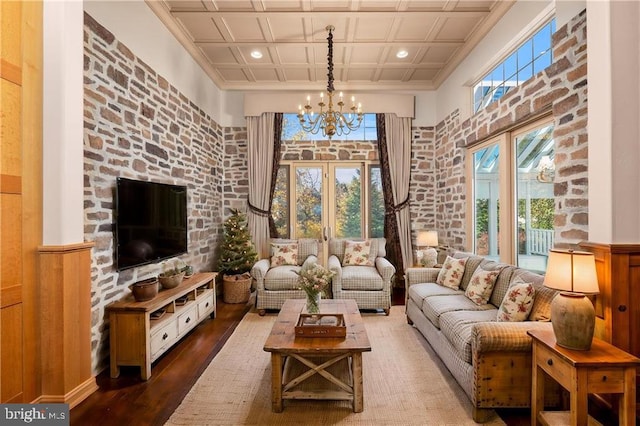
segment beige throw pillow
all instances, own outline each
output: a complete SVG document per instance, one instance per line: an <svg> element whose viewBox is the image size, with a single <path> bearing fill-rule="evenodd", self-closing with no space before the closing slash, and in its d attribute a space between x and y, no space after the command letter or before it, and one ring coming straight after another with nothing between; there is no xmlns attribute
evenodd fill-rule
<svg viewBox="0 0 640 426"><path fill-rule="evenodd" d="M298 242L292 242L290 243L271 243L271 267L286 265L298 265Z"/></svg>
<svg viewBox="0 0 640 426"><path fill-rule="evenodd" d="M465 291L465 295L477 305L483 305L487 304L493 290L497 278L501 270L494 270L488 271L478 267L474 272Z"/></svg>
<svg viewBox="0 0 640 426"><path fill-rule="evenodd" d="M457 290L459 288L464 272L466 263L468 258L457 259L449 256L448 255L442 267L439 272L436 283L443 286Z"/></svg>
<svg viewBox="0 0 640 426"><path fill-rule="evenodd" d="M498 310L497 319L498 322L514 322L525 321L529 315L534 303L535 291L533 284L524 282L518 284L512 285L508 290Z"/></svg>
<svg viewBox="0 0 640 426"><path fill-rule="evenodd" d="M371 240L359 241L353 241L347 240L345 243L345 253L343 259L343 266L353 265L366 266L373 266L374 262L370 259L371 244Z"/></svg>

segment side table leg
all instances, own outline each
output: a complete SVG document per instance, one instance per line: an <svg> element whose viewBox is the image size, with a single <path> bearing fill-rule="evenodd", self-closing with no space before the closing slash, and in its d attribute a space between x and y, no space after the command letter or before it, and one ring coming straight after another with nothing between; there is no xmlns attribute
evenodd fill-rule
<svg viewBox="0 0 640 426"><path fill-rule="evenodd" d="M572 388L570 391L570 425L587 425L588 417L588 396L587 387L588 383L586 370L577 370L575 373L576 380L573 381Z"/></svg>
<svg viewBox="0 0 640 426"><path fill-rule="evenodd" d="M619 399L619 425L624 426L634 426L636 423L636 368L625 368L624 373L624 393Z"/></svg>
<svg viewBox="0 0 640 426"><path fill-rule="evenodd" d="M353 379L353 411L357 413L363 411L363 386L362 363L362 352L356 352L352 354L352 365L353 371L352 370Z"/></svg>
<svg viewBox="0 0 640 426"><path fill-rule="evenodd" d="M537 366L536 361L536 345L534 342L532 358L533 359L532 374L531 404L531 425L535 426L538 425L538 412L544 409L544 397L545 375L542 369Z"/></svg>
<svg viewBox="0 0 640 426"><path fill-rule="evenodd" d="M272 374L272 411L278 413L283 412L282 389L282 356L280 353L272 352L271 360Z"/></svg>

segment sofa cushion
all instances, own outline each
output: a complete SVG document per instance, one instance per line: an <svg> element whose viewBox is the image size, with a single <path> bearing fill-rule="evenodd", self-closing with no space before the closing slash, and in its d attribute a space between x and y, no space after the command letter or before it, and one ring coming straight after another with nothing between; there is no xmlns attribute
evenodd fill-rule
<svg viewBox="0 0 640 426"><path fill-rule="evenodd" d="M336 256L342 265L345 252L345 245L346 239L337 238L333 238L329 240L328 246L329 252L329 256L334 255ZM371 242L370 253L370 257L373 261L377 257L386 257L386 238L370 238L369 241Z"/></svg>
<svg viewBox="0 0 640 426"><path fill-rule="evenodd" d="M474 311L495 310L496 307L489 305L477 305L466 297L461 291L456 295L431 296L424 299L422 306L422 311L435 327L440 329L440 315L447 312L462 311Z"/></svg>
<svg viewBox="0 0 640 426"><path fill-rule="evenodd" d="M374 266L343 266L341 281L343 290L375 290L379 291L383 289L384 285L383 279Z"/></svg>
<svg viewBox="0 0 640 426"><path fill-rule="evenodd" d="M298 265L298 242L278 243L273 242L270 244L271 248L271 260L270 264L271 268L284 265Z"/></svg>
<svg viewBox="0 0 640 426"><path fill-rule="evenodd" d="M271 240L271 243L279 244L296 243L298 244L298 265L301 266L306 259L311 255L318 256L318 240L309 238L291 239L287 239L275 238Z"/></svg>
<svg viewBox="0 0 640 426"><path fill-rule="evenodd" d="M458 251L453 254L453 257L458 259L463 258L467 258L465 266L465 270L464 274L460 283L460 288L464 290L466 289L473 273L476 269L483 261L487 261L487 259L481 256L478 256L472 253Z"/></svg>
<svg viewBox="0 0 640 426"><path fill-rule="evenodd" d="M465 258L456 259L448 256L443 265L438 275L436 283L452 289L458 289L463 276L467 259Z"/></svg>
<svg viewBox="0 0 640 426"><path fill-rule="evenodd" d="M298 281L299 277L298 273L301 269L301 266L291 265L284 265L271 268L269 269L264 278L264 285L266 290L295 290L300 288Z"/></svg>
<svg viewBox="0 0 640 426"><path fill-rule="evenodd" d="M497 319L498 322L506 322L525 321L528 317L533 306L535 294L535 289L532 283L524 283L520 278L516 278L512 283L499 308Z"/></svg>
<svg viewBox="0 0 640 426"><path fill-rule="evenodd" d="M473 327L479 322L491 322L496 321L497 309L493 306L492 309L481 311L459 311L443 313L440 317L441 330L443 334L449 341L456 350L458 356L468 363L471 363L472 355L472 346L471 344Z"/></svg>
<svg viewBox="0 0 640 426"><path fill-rule="evenodd" d="M371 240L359 241L353 241L347 240L345 243L345 249L342 266L350 265L357 266L374 266L375 255L371 256Z"/></svg>
<svg viewBox="0 0 640 426"><path fill-rule="evenodd" d="M408 298L414 301L415 304L421 308L422 308L423 301L426 297L438 295L459 295L461 291L452 289L433 283L422 283L411 285L409 288Z"/></svg>
<svg viewBox="0 0 640 426"><path fill-rule="evenodd" d="M492 293L496 281L501 271L499 270L485 270L481 265L475 270L465 291L465 295L471 300L478 305L487 304Z"/></svg>
<svg viewBox="0 0 640 426"><path fill-rule="evenodd" d="M493 291L490 298L489 302L496 307L499 307L509 287L516 267L512 265L508 265L503 263L495 263L493 267L502 269L495 283Z"/></svg>

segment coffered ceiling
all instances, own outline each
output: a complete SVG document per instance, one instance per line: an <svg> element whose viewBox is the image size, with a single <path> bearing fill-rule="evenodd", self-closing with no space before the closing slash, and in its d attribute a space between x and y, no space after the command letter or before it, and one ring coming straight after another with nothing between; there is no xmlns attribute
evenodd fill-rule
<svg viewBox="0 0 640 426"><path fill-rule="evenodd" d="M425 90L437 88L512 5L513 1L487 0L457 0L441 1L407 0L146 0L149 6L203 68L219 88L226 90L289 90L322 89L327 83L327 25L334 25L334 78L340 89L357 90ZM251 52L260 52L263 57L253 58ZM402 50L406 51L406 58L396 56Z"/></svg>

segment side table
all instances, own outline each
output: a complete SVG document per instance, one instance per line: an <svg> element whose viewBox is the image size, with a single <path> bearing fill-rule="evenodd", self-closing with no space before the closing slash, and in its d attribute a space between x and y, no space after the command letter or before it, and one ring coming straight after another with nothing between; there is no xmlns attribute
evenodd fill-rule
<svg viewBox="0 0 640 426"><path fill-rule="evenodd" d="M527 332L533 339L533 352L531 418L531 425L561 425L584 426L595 423L588 415L588 393L621 394L619 398L619 424L627 426L635 425L636 383L636 369L640 364L640 359L600 339L594 338L591 349L587 351L570 350L557 345L554 333L548 330L531 330ZM570 412L551 412L541 411L544 407L544 372L570 392Z"/></svg>

